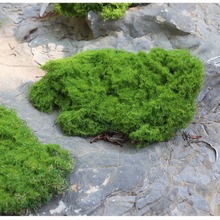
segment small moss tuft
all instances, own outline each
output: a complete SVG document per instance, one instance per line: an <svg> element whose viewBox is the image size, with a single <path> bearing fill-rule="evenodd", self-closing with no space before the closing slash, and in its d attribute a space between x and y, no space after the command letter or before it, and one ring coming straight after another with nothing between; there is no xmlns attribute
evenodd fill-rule
<svg viewBox="0 0 220 220"><path fill-rule="evenodd" d="M86 17L86 16L89 11L93 11L100 12L102 17L106 20L113 20L121 18L131 4L132 3L56 3L55 6L55 11L56 11L65 16L72 17Z"/></svg>
<svg viewBox="0 0 220 220"><path fill-rule="evenodd" d="M195 100L202 87L204 73L202 62L197 58L191 55L189 51L185 50L171 50L167 51L161 48L154 48L148 54L141 51L137 54L121 50L107 49L88 51L83 52L71 57L57 60L50 61L41 68L48 73L41 80L31 86L29 97L34 106L41 111L51 113L54 107L58 107L60 110L57 121L66 134L83 136L84 137L110 131L115 131L123 134L136 142L140 145L163 141L170 139L178 129L184 128L193 119L196 109L195 104Z"/></svg>
<svg viewBox="0 0 220 220"><path fill-rule="evenodd" d="M67 186L68 183L67 178L72 168L73 160L70 154L65 150L61 149L58 145L52 144L44 145L40 143L32 132L22 120L18 118L13 110L6 109L4 106L0 106L0 215L25 215L30 210L38 208L50 200L52 196L63 192Z"/></svg>

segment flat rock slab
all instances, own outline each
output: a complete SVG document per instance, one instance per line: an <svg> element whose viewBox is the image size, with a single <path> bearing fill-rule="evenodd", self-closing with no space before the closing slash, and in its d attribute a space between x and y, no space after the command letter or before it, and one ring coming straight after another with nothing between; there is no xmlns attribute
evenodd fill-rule
<svg viewBox="0 0 220 220"><path fill-rule="evenodd" d="M56 143L71 152L72 156L76 158L76 163L69 180L69 186L64 194L54 199L31 215L150 215L220 215L220 159L216 157L215 152L210 147L209 143L220 153L219 123L220 109L220 91L219 56L220 47L218 43L220 22L219 15L219 4L149 4L145 6L129 9L122 20L115 22L103 22L96 13L90 13L87 21L70 19L59 16L53 16L48 19L40 19L39 15L42 4L0 4L0 18L9 18L1 24L0 33L0 51L5 55L0 57L0 104L15 109L17 113L31 128L42 143ZM50 115L38 111L28 102L28 90L31 84L40 79L45 73L38 67L51 59L55 59L73 55L81 51L108 47L136 52L140 50L148 51L157 45L166 49L186 48L203 60L205 68L205 75L204 86L197 99L197 111L194 121L184 130L190 134L203 136L200 142L189 145L182 138L182 130L177 132L175 137L170 141L151 145L143 149L136 149L131 145L126 144L122 147L101 141L90 144L90 138L70 137L65 135L55 124L57 111Z"/></svg>

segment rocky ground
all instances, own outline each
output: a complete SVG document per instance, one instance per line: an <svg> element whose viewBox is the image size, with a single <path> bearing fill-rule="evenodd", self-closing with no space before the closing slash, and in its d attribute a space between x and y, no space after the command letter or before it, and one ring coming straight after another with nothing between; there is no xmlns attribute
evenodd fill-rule
<svg viewBox="0 0 220 220"><path fill-rule="evenodd" d="M116 22L103 22L97 14L90 12L87 20L66 18L56 15L46 18L39 18L39 14L42 4L2 4L0 6L0 20L8 19L0 23L0 104L16 109L19 116L27 122L42 143L56 143L69 150L77 162L71 175L69 187L63 195L55 198L39 210L35 210L32 215L144 215L220 215L220 134L219 118L220 114L220 85L220 46L218 42L220 29L219 4L150 4L128 10L124 18ZM197 100L197 112L194 120L184 131L191 135L197 135L202 136L199 142L187 145L187 141L183 139L183 130L177 132L176 136L168 142L158 143L139 150L130 145L126 145L122 147L101 141L91 144L89 139L65 136L55 124L56 112L50 115L38 111L32 107L27 98L29 85L37 80L45 74L39 67L49 60L72 55L84 50L108 47L136 52L140 50L148 51L156 45L167 49L178 48L187 48L204 62L205 70L204 86ZM51 10L51 4L47 10Z"/></svg>

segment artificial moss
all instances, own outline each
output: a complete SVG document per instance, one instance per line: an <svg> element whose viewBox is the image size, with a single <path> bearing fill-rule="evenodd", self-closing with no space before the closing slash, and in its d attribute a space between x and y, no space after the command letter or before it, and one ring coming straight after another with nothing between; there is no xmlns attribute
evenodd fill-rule
<svg viewBox="0 0 220 220"><path fill-rule="evenodd" d="M86 51L71 57L50 61L41 67L48 73L41 80L31 86L29 96L29 98L33 105L41 111L51 113L55 107L59 107L59 114L57 121L66 134L85 137L106 132L113 132L120 133L137 143L137 146L145 146L152 143L169 140L175 133L179 129L186 127L189 122L193 119L196 109L195 100L202 87L204 74L202 62L197 58L191 55L188 50L165 50L161 48L154 48L148 54L142 51L136 54L122 50L106 49Z"/></svg>
<svg viewBox="0 0 220 220"><path fill-rule="evenodd" d="M100 12L101 16L106 20L110 20L109 19L113 20L121 18L131 4L132 3L56 3L55 6L55 11L56 11L63 15L71 17L86 17L86 16L89 11L93 11Z"/></svg>
<svg viewBox="0 0 220 220"><path fill-rule="evenodd" d="M58 145L52 144L42 145L37 139L33 133L23 121L17 117L16 113L12 110L7 109L3 106L0 106L0 215L24 215L34 209L38 208L50 200L52 196L63 192L67 186L67 177L72 169L73 161L71 155L65 150L61 149Z"/></svg>

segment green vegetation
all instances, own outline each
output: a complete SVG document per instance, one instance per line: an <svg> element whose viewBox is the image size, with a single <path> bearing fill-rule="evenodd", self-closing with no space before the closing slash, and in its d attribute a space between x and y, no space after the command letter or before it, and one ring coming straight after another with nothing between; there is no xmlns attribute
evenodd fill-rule
<svg viewBox="0 0 220 220"><path fill-rule="evenodd" d="M86 17L87 13L91 10L93 11L100 12L102 17L106 20L113 19L118 19L122 17L128 8L131 4L129 3L56 3L55 6L55 11L56 11L65 16L82 17Z"/></svg>
<svg viewBox="0 0 220 220"><path fill-rule="evenodd" d="M137 146L168 140L174 135L177 130L186 127L189 122L193 119L196 109L195 100L202 87L204 71L202 62L197 58L191 55L189 51L185 50L171 50L167 51L160 48L154 48L148 54L141 51L137 54L120 50L106 49L87 51L78 54L72 57L50 61L41 68L48 73L41 80L31 86L29 96L30 100L37 109L46 112L51 113L55 107L59 107L59 115L57 121L67 135L79 135L85 137L111 131L121 133L138 144Z"/></svg>
<svg viewBox="0 0 220 220"><path fill-rule="evenodd" d="M66 150L62 150L58 145L52 144L42 145L44 144L39 143L37 139L32 132L22 120L18 118L13 110L10 110L0 105L0 215L23 215L27 213L27 211L38 208L51 199L53 195L59 194L63 192L67 186L67 178L72 168L73 162L72 158Z"/></svg>

